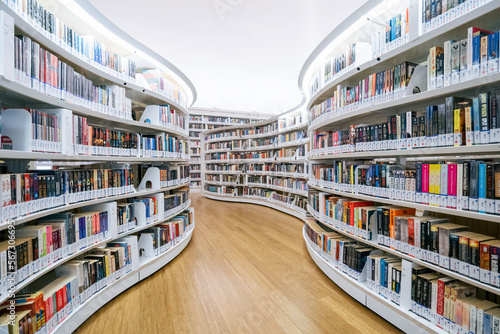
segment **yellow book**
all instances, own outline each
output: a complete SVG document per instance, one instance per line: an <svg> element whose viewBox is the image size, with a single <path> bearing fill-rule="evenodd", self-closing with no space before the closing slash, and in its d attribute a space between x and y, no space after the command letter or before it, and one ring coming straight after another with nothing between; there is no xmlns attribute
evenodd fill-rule
<svg viewBox="0 0 500 334"><path fill-rule="evenodd" d="M429 164L429 194L434 194L435 192L435 169L434 164Z"/></svg>
<svg viewBox="0 0 500 334"><path fill-rule="evenodd" d="M441 164L434 164L435 168L435 172L434 181L435 183L434 188L435 194L441 194Z"/></svg>
<svg viewBox="0 0 500 334"><path fill-rule="evenodd" d="M455 109L454 112L454 134L460 134L461 132L461 124L460 113L460 109ZM461 141L456 141L455 139L454 144L454 146L461 146Z"/></svg>

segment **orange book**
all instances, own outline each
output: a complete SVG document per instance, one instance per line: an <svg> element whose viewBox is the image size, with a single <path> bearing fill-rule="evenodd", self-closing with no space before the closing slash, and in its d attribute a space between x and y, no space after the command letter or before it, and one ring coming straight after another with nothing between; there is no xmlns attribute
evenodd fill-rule
<svg viewBox="0 0 500 334"><path fill-rule="evenodd" d="M391 239L395 239L395 218L396 216L409 215L415 215L416 209L412 208L405 208L393 207L388 211L390 212L389 217L390 217L389 224L389 229L390 235L389 235Z"/></svg>

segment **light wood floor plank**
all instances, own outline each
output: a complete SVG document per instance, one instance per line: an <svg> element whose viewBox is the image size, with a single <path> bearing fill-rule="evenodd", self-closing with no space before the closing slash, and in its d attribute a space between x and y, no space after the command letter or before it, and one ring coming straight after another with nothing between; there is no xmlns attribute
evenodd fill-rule
<svg viewBox="0 0 500 334"><path fill-rule="evenodd" d="M223 202L207 199L192 193L191 198L195 208L196 226L191 243L176 259L155 274L119 296L102 308L77 330L77 334L166 333L328 333L399 333L400 331L349 296L332 282L315 264L308 254L302 235L302 221L272 209L256 205Z"/></svg>

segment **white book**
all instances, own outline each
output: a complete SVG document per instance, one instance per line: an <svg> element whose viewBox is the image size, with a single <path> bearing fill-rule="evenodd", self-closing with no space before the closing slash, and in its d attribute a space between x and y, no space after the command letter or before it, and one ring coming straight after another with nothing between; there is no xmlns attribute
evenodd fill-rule
<svg viewBox="0 0 500 334"><path fill-rule="evenodd" d="M448 86L451 85L452 65L452 45L454 42L454 40L449 40L444 43L444 86Z"/></svg>
<svg viewBox="0 0 500 334"><path fill-rule="evenodd" d="M6 80L15 81L14 68L14 19L6 13L4 11L0 11L0 75L3 75Z"/></svg>

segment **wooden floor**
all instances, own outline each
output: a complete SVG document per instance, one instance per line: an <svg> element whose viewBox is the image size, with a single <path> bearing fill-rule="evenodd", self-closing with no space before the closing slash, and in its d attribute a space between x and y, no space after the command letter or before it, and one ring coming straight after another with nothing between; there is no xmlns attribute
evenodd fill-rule
<svg viewBox="0 0 500 334"><path fill-rule="evenodd" d="M157 273L120 295L95 314L77 330L77 334L152 333L347 333L399 333L396 328L351 298L339 288L320 270L309 256L302 235L303 221L263 206L215 201L193 194L192 199L195 208L196 226L191 242L177 258Z"/></svg>

